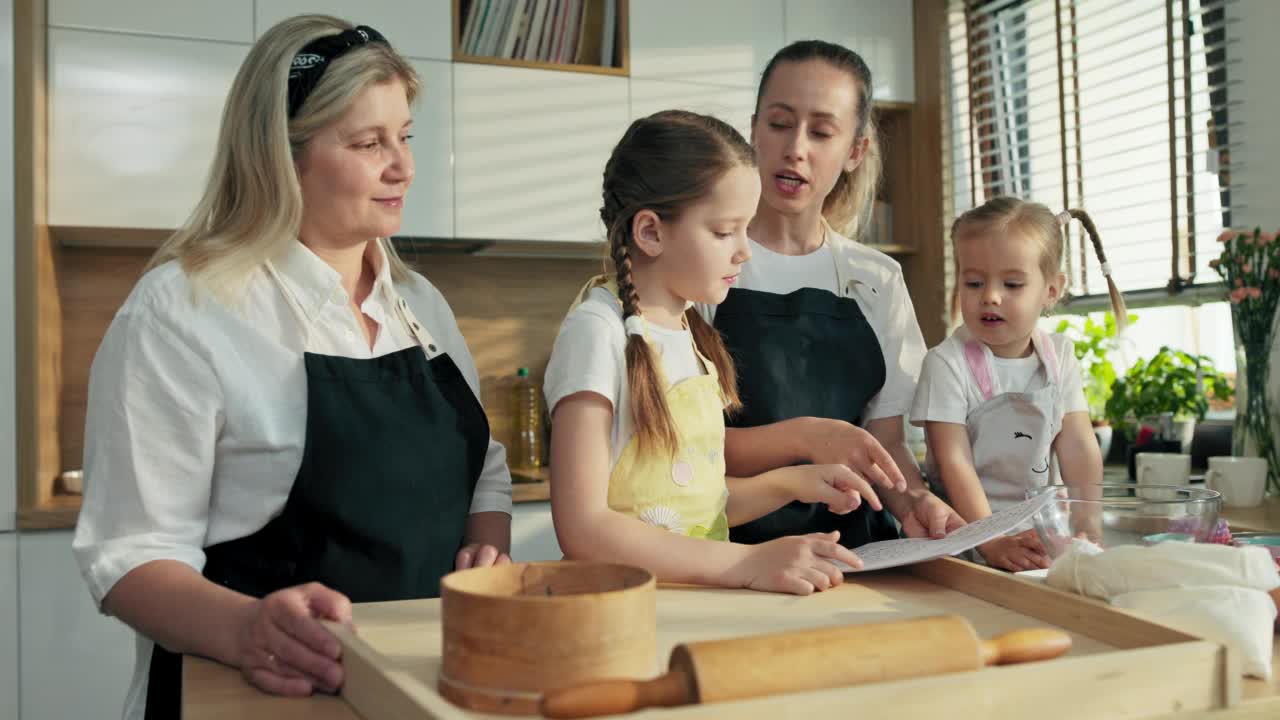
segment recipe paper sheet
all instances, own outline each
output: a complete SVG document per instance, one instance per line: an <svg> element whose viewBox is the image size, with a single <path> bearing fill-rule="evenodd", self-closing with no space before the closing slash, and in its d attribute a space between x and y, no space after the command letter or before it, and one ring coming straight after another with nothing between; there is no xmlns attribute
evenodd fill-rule
<svg viewBox="0 0 1280 720"><path fill-rule="evenodd" d="M1026 522L1056 497L1054 490L1047 489L1042 492L1016 505L1006 508L987 517L962 527L939 539L911 538L874 542L855 548L854 551L864 563L860 571L869 571L911 564L963 552L1009 532ZM842 562L834 561L844 572L857 572Z"/></svg>

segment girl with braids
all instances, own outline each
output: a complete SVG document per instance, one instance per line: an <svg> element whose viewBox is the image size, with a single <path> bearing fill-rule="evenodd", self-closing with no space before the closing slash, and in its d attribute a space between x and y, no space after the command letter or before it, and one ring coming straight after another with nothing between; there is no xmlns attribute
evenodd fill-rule
<svg viewBox="0 0 1280 720"><path fill-rule="evenodd" d="M727 543L728 527L760 516L794 499L826 503L835 513L847 513L860 504L880 506L871 486L843 465L786 468L749 478L725 478L724 411L738 408L734 366L717 333L691 309L692 304L721 302L750 255L745 234L761 190L751 148L735 130L717 119L682 111L667 111L634 121L616 147L604 170L602 219L607 229L614 273L589 281L560 329L546 374L545 390L552 417L552 510L559 543L569 558L622 561L646 567L666 582L684 582L806 594L839 584L843 577L836 560L859 567L858 557L837 542L838 533L787 537L757 547Z"/></svg>
<svg viewBox="0 0 1280 720"><path fill-rule="evenodd" d="M732 531L733 540L754 544L793 534L840 531L841 543L851 547L899 536L898 520L909 537L939 536L963 523L957 514L926 489L904 438L904 420L926 349L898 262L857 241L880 175L869 68L855 52L823 41L801 41L781 49L764 69L752 122L752 138L757 154L763 193L748 231L752 258L722 305L701 305L700 312L720 331L737 367L743 410L730 417L725 450L730 474L753 475L775 467L808 463L841 463L884 489L884 509L867 504L842 517L815 503L795 502Z"/></svg>
<svg viewBox="0 0 1280 720"><path fill-rule="evenodd" d="M1075 217L1082 223L1102 264L1117 321L1124 322L1126 307L1113 281L1094 223L1084 211L1075 209L1055 215L1042 205L999 196L957 218L951 230L956 272L956 299L963 322L949 338L928 353L912 407L912 422L925 427L928 443L927 476L942 490L966 520L972 522L1026 498L1026 491L1053 481L1051 455L1056 455L1065 484L1087 487L1102 481L1102 458L1091 428L1080 370L1070 339L1038 330L1037 319L1060 299L1066 279L1062 271L1062 227ZM1048 567L1049 560L1033 531L1024 530L979 546L978 552L988 565L1014 571Z"/></svg>

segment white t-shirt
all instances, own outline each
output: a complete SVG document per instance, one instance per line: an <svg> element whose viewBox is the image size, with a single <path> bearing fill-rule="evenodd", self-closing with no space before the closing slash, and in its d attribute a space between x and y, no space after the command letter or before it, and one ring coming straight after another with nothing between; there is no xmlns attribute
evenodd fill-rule
<svg viewBox="0 0 1280 720"><path fill-rule="evenodd" d="M871 399L863 413L863 424L881 418L907 415L926 348L899 263L884 253L828 230L827 241L817 251L800 256L786 255L775 252L754 241L750 241L752 256L742 267L737 284L739 288L785 295L803 288L814 288L854 298L879 342L886 366L885 382L879 393ZM697 305L699 312L710 323L714 322L715 306ZM840 274L845 276L850 292L841 293Z"/></svg>
<svg viewBox="0 0 1280 720"><path fill-rule="evenodd" d="M405 282L393 282L379 244L369 249L377 279L361 310L380 325L372 350L352 311L338 272L297 241L273 264L280 281L261 268L249 279L243 305L235 310L194 289L186 273L173 261L144 274L114 318L91 364L84 455L85 497L73 541L73 551L97 605L118 580L138 566L157 559L178 560L201 572L205 563L204 547L254 534L282 511L302 461L306 430L307 387L303 352L355 358L372 358L418 345L394 308L402 297L433 340L426 355L449 354L478 398L478 374L450 307L437 289L416 272ZM511 482L502 445L491 439L473 498L470 512L511 512ZM152 642L138 634L135 670L123 715L130 720L143 715ZM281 285L299 302L305 321L294 310Z"/></svg>
<svg viewBox="0 0 1280 720"><path fill-rule="evenodd" d="M611 439L610 472L634 433L631 415L625 358L626 335L620 305L607 288L598 287L591 290L585 300L570 312L561 325L544 378L544 391L548 409L553 412L558 402L569 395L586 391L598 394L610 401L614 409ZM658 356L669 387L685 379L706 373L695 351L691 334L688 330L673 330L647 323L647 338Z"/></svg>
<svg viewBox="0 0 1280 720"><path fill-rule="evenodd" d="M985 401L965 358L964 346L971 336L963 325L927 354L911 408L911 423L922 426L928 421L966 424L968 415ZM1074 353L1074 346L1071 340L1061 334L1045 333L1057 357L1059 366L1058 399L1056 405L1064 414L1089 411L1083 390L1082 371ZM1028 357L1011 359L993 358L993 386L1001 392L1034 392L1048 385L1047 371L1038 354L1034 353Z"/></svg>
<svg viewBox="0 0 1280 720"><path fill-rule="evenodd" d="M778 253L750 239L751 259L743 265L739 278L738 287L775 294L784 295L803 288L812 288L826 290L834 294L839 294L836 260L830 244L825 243L815 251L805 255L795 256Z"/></svg>

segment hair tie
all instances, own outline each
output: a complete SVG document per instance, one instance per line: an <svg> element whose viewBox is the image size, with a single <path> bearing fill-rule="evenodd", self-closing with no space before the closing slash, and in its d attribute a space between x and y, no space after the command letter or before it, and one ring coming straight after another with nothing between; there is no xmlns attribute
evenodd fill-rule
<svg viewBox="0 0 1280 720"><path fill-rule="evenodd" d="M645 324L642 315L635 314L627 317L624 321L624 327L628 336L633 335L645 336Z"/></svg>
<svg viewBox="0 0 1280 720"><path fill-rule="evenodd" d="M1107 262L1103 262L1101 265L1101 272L1104 277L1110 277L1112 273L1111 263Z"/></svg>
<svg viewBox="0 0 1280 720"><path fill-rule="evenodd" d="M294 116L314 89L330 63L354 48L373 42L391 46L382 34L368 26L360 25L343 32L318 38L307 44L293 57L288 78L287 96L289 118Z"/></svg>
<svg viewBox="0 0 1280 720"><path fill-rule="evenodd" d="M1056 215L1056 218L1060 226L1065 226L1069 224L1072 218L1072 214L1068 211L1064 211Z"/></svg>

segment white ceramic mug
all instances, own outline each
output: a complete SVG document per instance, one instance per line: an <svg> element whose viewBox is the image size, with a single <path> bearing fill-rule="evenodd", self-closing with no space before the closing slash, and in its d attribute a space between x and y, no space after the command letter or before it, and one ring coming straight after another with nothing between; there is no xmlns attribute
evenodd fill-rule
<svg viewBox="0 0 1280 720"><path fill-rule="evenodd" d="M1265 458L1220 456L1210 458L1205 478L1206 486L1221 493L1223 506L1232 507L1253 507L1259 505L1263 499L1266 483L1268 468Z"/></svg>
<svg viewBox="0 0 1280 720"><path fill-rule="evenodd" d="M1190 467L1190 455L1177 453L1138 453L1136 457L1136 476L1138 485L1156 485L1185 486L1189 483ZM1145 497L1152 500L1170 500L1177 499L1177 493L1170 491L1153 491Z"/></svg>

